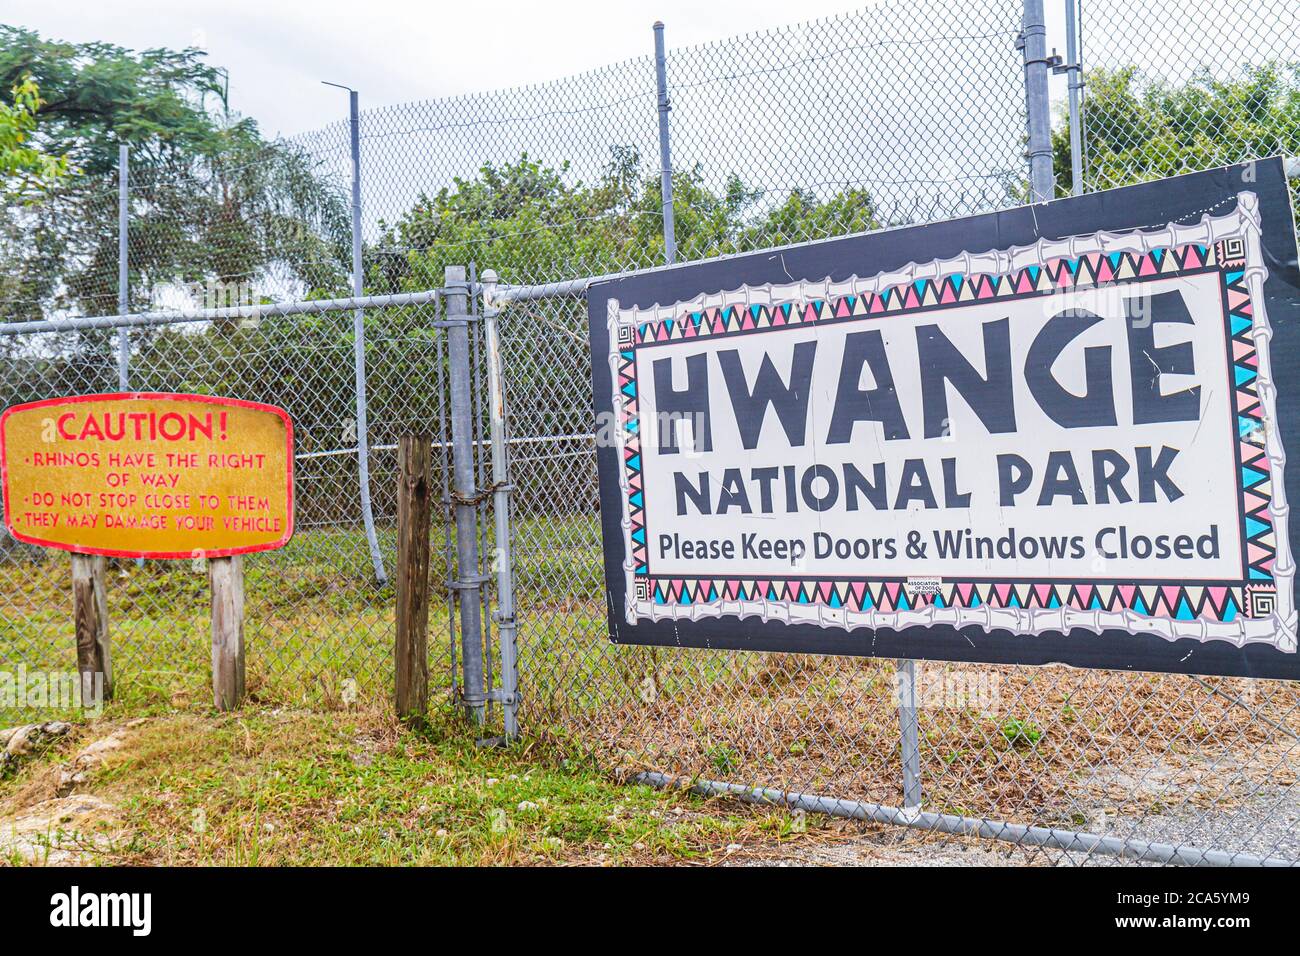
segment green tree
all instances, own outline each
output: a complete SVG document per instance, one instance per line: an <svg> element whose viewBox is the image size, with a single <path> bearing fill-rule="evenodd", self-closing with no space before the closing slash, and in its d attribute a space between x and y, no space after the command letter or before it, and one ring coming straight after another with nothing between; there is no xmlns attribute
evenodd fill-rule
<svg viewBox="0 0 1300 956"><path fill-rule="evenodd" d="M662 204L659 175L645 167L635 148L615 147L598 180L590 185L571 181L568 163L551 168L525 155L513 163L484 165L474 179L458 179L432 196L423 193L401 219L385 228L379 246L401 260L384 259L385 281L373 284L387 288L425 288L441 284L444 265L474 261L495 270L506 282L543 282L650 267L663 263ZM680 260L699 259L876 228L880 225L869 193L852 188L822 199L802 189L774 198L731 175L715 191L699 165L673 172L675 235Z"/></svg>
<svg viewBox="0 0 1300 956"><path fill-rule="evenodd" d="M473 179L459 179L432 195L421 195L406 214L385 229L379 246L390 253L369 277L370 287L388 290L428 288L442 284L445 265L474 262L510 283L540 283L656 266L664 262L661 185L657 171L643 163L635 149L617 146L595 183L575 182L566 163L552 168L526 155L511 163L485 165ZM732 175L710 182L699 165L673 172L675 231L679 260L686 261L877 228L879 223L869 194L852 188L820 198L807 190L770 195ZM507 366L528 371L511 379L511 404L535 434L578 435L590 428L585 301L576 297L550 300L542 309L521 309L511 315L514 332L505 342ZM415 382L392 365L400 389L388 386L376 351L369 359L381 392L404 395L407 403L437 404L426 393L430 376ZM366 314L391 340L390 327L410 337L419 333L403 325L402 309Z"/></svg>
<svg viewBox="0 0 1300 956"><path fill-rule="evenodd" d="M7 263L0 271L0 302L8 302L23 295L22 283L14 274L12 264L23 261L26 249L18 207L34 202L66 177L68 170L67 157L47 153L33 138L37 125L37 112L41 104L39 89L30 76L23 76L12 88L12 102L0 102L0 196L9 212L0 222L0 262Z"/></svg>
<svg viewBox="0 0 1300 956"><path fill-rule="evenodd" d="M59 181L68 171L67 156L51 155L32 141L36 127L36 115L41 103L38 86L30 76L24 76L12 87L12 103L0 102L0 184L6 201L25 199Z"/></svg>
<svg viewBox="0 0 1300 956"><path fill-rule="evenodd" d="M1092 71L1088 76L1083 123L1086 134L1085 170L1089 189L1104 189L1277 154L1292 156L1300 152L1300 64L1268 64L1247 68L1235 79L1217 79L1206 70L1184 85L1146 77L1134 67ZM1071 189L1070 132L1068 118L1053 131L1053 151L1058 195L1068 195Z"/></svg>
<svg viewBox="0 0 1300 956"><path fill-rule="evenodd" d="M0 85L13 85L30 76L42 93L39 101L27 101L36 122L29 141L47 154L66 157L74 172L20 216L10 209L8 232L21 234L25 255L5 267L11 285L21 290L8 310L10 318L34 316L50 309L70 308L89 313L116 307L117 255L117 155L120 142L130 145L132 215L130 241L132 308L146 307L159 284L213 282L254 284L272 275L308 290L342 288L348 256L347 201L318 172L310 156L284 143L265 141L254 121L231 114L225 103L223 75L196 50L129 50L106 43L73 44L46 40L30 30L0 25Z"/></svg>

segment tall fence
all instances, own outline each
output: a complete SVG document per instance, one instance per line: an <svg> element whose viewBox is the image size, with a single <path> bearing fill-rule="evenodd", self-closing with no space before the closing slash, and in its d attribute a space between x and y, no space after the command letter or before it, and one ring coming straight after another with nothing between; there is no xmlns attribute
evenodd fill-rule
<svg viewBox="0 0 1300 956"><path fill-rule="evenodd" d="M446 266L473 263L500 283L494 293L475 284L474 302L495 312L507 406L508 482L492 477L484 396L488 349L473 321L477 487L510 490L514 614L496 614L497 594L484 594L486 690L501 690L492 630L517 631L521 727L562 740L628 780L694 779L701 787L916 828L1002 838L1022 857L1087 862L1124 858L1217 863L1300 860L1297 690L1291 683L1025 667L960 665L614 646L607 642L584 289L591 277L996 209L1026 201L1049 156L1059 196L1275 154L1300 155L1300 11L1288 0L1223 11L1111 0L1048 1L1040 32L1021 0L920 0L700 46L656 53L647 29L647 56L544 85L368 110L340 123L180 182L126 173L127 289L117 287L116 242L99 241L54 264L28 248L0 290L8 318L66 323L79 315L442 289ZM334 702L351 687L382 693L391 673L393 596L380 571L392 565L396 437L408 429L432 434L442 455L443 510L450 511L445 354L437 295L420 305L344 303L260 319L107 323L103 328L3 335L2 404L118 387L120 327L125 328L129 388L203 392L275 403L290 410L297 434L298 534L286 550L249 559L250 688L265 700ZM121 562L109 576L119 688L144 700L197 698L205 664L204 577L186 565ZM0 555L0 664L68 668L72 652L63 563L9 541ZM7 242L60 215L111 223L122 207L117 180L10 218ZM431 671L457 692L455 587L446 587L444 611L434 615ZM491 498L477 496L484 577L501 554ZM444 586L455 564L445 521L438 532ZM222 205L236 181L258 200ZM193 216L185 196L213 199ZM355 173L361 208L351 229ZM296 186L258 192L267 179Z"/></svg>

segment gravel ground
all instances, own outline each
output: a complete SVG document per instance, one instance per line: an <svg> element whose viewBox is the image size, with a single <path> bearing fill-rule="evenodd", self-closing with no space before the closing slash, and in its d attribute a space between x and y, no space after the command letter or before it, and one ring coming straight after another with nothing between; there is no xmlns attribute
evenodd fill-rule
<svg viewBox="0 0 1300 956"><path fill-rule="evenodd" d="M1008 843L884 826L849 823L843 825L843 831L830 839L820 837L804 842L789 842L774 850L766 850L751 854L738 854L722 864L728 866L877 866L966 867L1052 865L1068 862L1063 853L1039 848L1020 848Z"/></svg>
<svg viewBox="0 0 1300 956"><path fill-rule="evenodd" d="M1228 810L1206 810L1186 804L1167 809L1158 816L1136 817L1120 816L1111 821L1110 833L1116 836L1244 854L1261 858L1274 857L1300 864L1300 794L1293 788L1270 786L1261 788Z"/></svg>
<svg viewBox="0 0 1300 956"><path fill-rule="evenodd" d="M1214 787L1179 786L1178 775L1188 772L1185 764L1177 768L1157 765L1139 773L1112 772L1094 777L1078 794L1076 808L1090 821L1078 829L1113 837L1291 861L1300 866L1300 788L1271 785L1255 786L1238 779L1230 805L1218 780ZM827 866L1001 866L1152 865L1101 854L1092 855L1038 847L1021 847L1006 842L842 821L834 825L839 831L827 838L784 844L775 851L738 855L725 865ZM1116 813L1096 791L1117 788L1159 809L1145 815Z"/></svg>
<svg viewBox="0 0 1300 956"><path fill-rule="evenodd" d="M1179 758L1158 761L1145 768L1096 774L1080 791L1079 806L1091 822L1085 829L1115 837L1300 862L1300 787L1250 780L1248 764L1222 759L1210 761L1184 755ZM1128 807L1117 813L1099 793L1109 790L1126 794ZM1266 759L1277 763L1279 770L1293 769L1297 759L1289 748ZM1147 804L1151 809L1144 814L1135 809L1133 804Z"/></svg>
<svg viewBox="0 0 1300 956"><path fill-rule="evenodd" d="M916 831L872 832L864 829L860 835L847 834L834 842L791 843L777 851L753 855L738 855L723 865L734 866L1070 866L1156 865L1100 854L1092 855L1039 847L1020 847L1007 842ZM1209 813L1187 806L1148 818L1117 817L1109 820L1105 835L1123 838L1300 861L1300 797L1284 788L1267 788L1229 813Z"/></svg>

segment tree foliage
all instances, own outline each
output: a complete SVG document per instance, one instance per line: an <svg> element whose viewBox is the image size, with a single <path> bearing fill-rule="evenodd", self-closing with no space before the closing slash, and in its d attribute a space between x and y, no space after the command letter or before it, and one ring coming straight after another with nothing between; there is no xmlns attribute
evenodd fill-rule
<svg viewBox="0 0 1300 956"><path fill-rule="evenodd" d="M458 179L433 195L421 194L406 215L385 229L378 251L390 250L390 257L378 256L381 284L390 289L438 286L444 265L475 261L511 281L544 281L654 266L663 263L664 249L659 175L645 169L635 148L616 146L600 177L592 184L571 180L568 163L551 168L523 154L516 162L484 165L474 179ZM731 175L713 189L699 165L673 173L675 236L680 260L702 258L879 227L874 206L866 191L849 189L822 199L807 191L795 190L774 198Z"/></svg>
<svg viewBox="0 0 1300 956"><path fill-rule="evenodd" d="M1134 67L1088 73L1083 123L1086 134L1085 171L1090 189L1102 189L1236 163L1247 157L1300 154L1300 64L1269 64L1247 68L1235 79L1217 79L1207 71L1181 85L1146 77ZM1053 147L1058 195L1068 195L1072 184L1068 117L1053 132Z"/></svg>
<svg viewBox="0 0 1300 956"><path fill-rule="evenodd" d="M68 161L65 155L52 155L32 140L36 127L36 115L42 103L37 84L30 76L24 76L12 87L12 103L0 102L0 189L6 202L23 200L55 183L68 173Z"/></svg>
<svg viewBox="0 0 1300 956"><path fill-rule="evenodd" d="M40 90L40 100L25 100L34 124L26 133L45 154L65 157L73 172L37 204L20 213L8 210L7 233L21 237L22 259L5 267L13 290L7 310L12 318L63 308L95 313L117 305L117 172L119 143L130 146L131 219L130 248L132 307L145 308L157 286L175 283L253 283L274 271L307 289L340 287L348 257L347 203L318 174L309 157L287 145L265 141L253 120L230 114L225 104L222 73L206 63L200 50L136 52L106 43L73 44L46 40L30 30L0 25L0 85L15 85L29 77Z"/></svg>

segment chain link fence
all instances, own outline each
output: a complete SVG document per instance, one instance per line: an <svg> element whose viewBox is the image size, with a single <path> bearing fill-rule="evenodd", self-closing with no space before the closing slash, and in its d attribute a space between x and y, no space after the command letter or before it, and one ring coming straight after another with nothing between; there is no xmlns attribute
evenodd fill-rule
<svg viewBox="0 0 1300 956"><path fill-rule="evenodd" d="M393 586L376 578L359 511L352 310L306 305L300 314L166 324L129 329L132 390L205 394L269 403L288 410L295 432L295 536L285 549L252 556L245 562L250 696L274 702L339 704L346 696L386 694L391 684L394 607ZM391 573L396 552L396 446L402 433L424 434L434 439L434 485L446 512L450 502L450 440L446 396L447 360L438 299L423 304L369 309L365 317L372 502L378 519L378 547L384 567ZM205 562L111 560L106 583L118 698L133 701L201 702L208 697L209 595ZM21 663L30 671L75 671L75 647L67 556L6 539L0 554L1 659L7 671ZM4 406L66 395L118 390L115 329L98 329L0 337L7 350L0 402ZM441 521L434 530L430 668L450 691L455 635L447 585L451 539Z"/></svg>
<svg viewBox="0 0 1300 956"><path fill-rule="evenodd" d="M1021 0L919 0L668 52L660 91L652 54L548 84L364 111L359 116L364 293L379 296L441 287L446 266L472 263L527 293L504 304L498 318L506 391L522 727L562 741L627 779L715 781L714 791L813 795L803 806L937 832L948 828L1009 841L1030 862L1106 862L1118 854L1160 862L1300 861L1297 689L1291 683L1025 667L917 664L901 671L916 703L917 755L901 753L899 665L892 661L612 646L607 640L584 287L589 278L663 265L667 253L660 117L667 116L675 258L686 261L1004 208L1029 196ZM367 439L377 547L391 570L396 436L408 428L434 435L448 505L447 363L433 305L366 309L364 321L368 430L359 437L352 310L238 323L185 323L130 331L129 386L228 395L286 407L298 432L298 534L286 550L249 560L249 685L264 700L337 701L349 680L380 694L391 683L392 591L377 581L361 516L358 444ZM1105 188L1263 156L1300 153L1300 11L1288 0L1222 10L1114 0L1077 0L1083 87L1078 119L1067 108L1068 61L1052 82L1054 164L1058 194ZM179 182L129 181L131 309L225 305L345 294L349 281L350 125L345 121ZM205 578L182 564L116 562L108 594L121 686L144 699L201 696L206 664ZM7 319L117 312L116 261L103 241L49 264L23 232L66 215L111 223L119 193L112 182L10 219L5 241L25 249L0 289ZM8 542L0 556L0 663L71 667L72 645L64 562ZM118 387L112 332L0 336L8 373L0 384L3 404ZM457 638L451 598L431 622L431 672L454 692ZM490 485L482 386L482 344L475 342L479 487ZM1067 7L1048 4L1048 47L1065 48ZM189 217L175 207L196 190L214 200ZM450 576L453 547L442 523L435 546ZM920 810L912 787L904 788L903 763L919 768ZM496 554L485 502L480 552ZM230 207L229 194L279 198ZM219 233L216 222L256 224Z"/></svg>
<svg viewBox="0 0 1300 956"><path fill-rule="evenodd" d="M551 491L543 500L520 499L516 533L524 726L555 728L631 779L708 781L706 791L752 794L847 815L1002 838L1035 862L1092 862L1120 854L1149 861L1238 862L1260 858L1297 859L1296 690L1289 683L918 662L905 677L918 705L920 814L889 812L907 805L896 662L611 646L607 642L593 443L574 431L591 413L585 351L586 300L575 292L512 304L504 318L513 434L554 435L550 449L511 458L517 486ZM967 11L975 27L959 28L921 3L676 53L669 60L675 200L693 187L681 171L688 168L703 186L728 182L727 169L753 187L749 226L719 241L680 223L702 204L677 206L679 254L693 258L999 208L1026 196L1022 62L1014 47L1019 5L983 5ZM1254 9L1244 34L1225 19L1208 36L1184 25L1200 46L1173 43L1162 63L1146 58L1144 20L1128 5L1085 2L1084 53L1115 46L1088 76L1083 146L1086 188L1101 188L1299 149L1293 6ZM1266 79L1265 133L1251 142L1224 143L1232 117L1216 118L1216 95L1248 100L1261 92L1213 85L1255 82ZM1122 140L1118 121L1134 118L1110 102L1109 84L1132 68L1133 94L1172 114L1142 141ZM759 73L816 93L772 103L747 85ZM1056 127L1059 193L1069 193L1069 122L1062 96ZM522 283L571 278L542 255L508 274ZM658 264L614 255L588 273ZM1180 90L1201 108L1193 113L1165 104L1167 90ZM754 137L724 135L734 117ZM911 77L924 70L927 81L915 92ZM799 128L788 140L769 133Z"/></svg>

